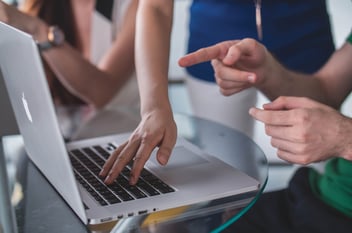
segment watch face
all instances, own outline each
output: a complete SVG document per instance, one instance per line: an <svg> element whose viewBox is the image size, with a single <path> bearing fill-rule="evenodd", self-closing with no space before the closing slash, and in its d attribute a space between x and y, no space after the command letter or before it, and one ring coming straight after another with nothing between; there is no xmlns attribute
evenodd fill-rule
<svg viewBox="0 0 352 233"><path fill-rule="evenodd" d="M64 34L61 29L57 26L51 26L49 29L48 38L51 43L56 46L61 45L62 45L65 39Z"/></svg>

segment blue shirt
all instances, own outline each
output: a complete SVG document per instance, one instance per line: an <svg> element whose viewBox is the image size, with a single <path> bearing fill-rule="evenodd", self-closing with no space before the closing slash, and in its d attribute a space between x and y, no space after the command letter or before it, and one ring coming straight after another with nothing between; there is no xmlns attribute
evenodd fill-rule
<svg viewBox="0 0 352 233"><path fill-rule="evenodd" d="M262 42L284 66L294 70L311 73L315 71L324 64L335 49L330 28L330 24L329 17L327 13L325 0L264 0L262 3L262 16L263 38ZM190 34L188 48L188 53L203 47L209 46L219 42L227 40L240 39L248 37L253 38L257 38L257 32L255 18L255 8L253 0L193 0L190 10L190 21L189 28ZM209 62L187 68L187 71L194 77L214 82L214 72Z"/></svg>

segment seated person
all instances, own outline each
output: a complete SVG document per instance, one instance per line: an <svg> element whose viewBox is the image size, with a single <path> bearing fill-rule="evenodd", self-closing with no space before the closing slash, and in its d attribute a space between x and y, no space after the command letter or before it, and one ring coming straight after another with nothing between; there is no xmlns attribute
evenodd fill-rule
<svg viewBox="0 0 352 233"><path fill-rule="evenodd" d="M288 162L305 165L316 162L327 160L324 173L320 173L311 168L303 167L297 170L287 189L263 194L255 205L241 218L226 230L229 232L346 232L352 228L352 155L351 137L352 133L352 120L338 112L339 108L352 89L352 67L350 63L352 59L352 32L343 46L333 54L327 63L315 73L311 75L290 71L279 63L263 45L252 39L246 39L235 41L226 41L197 51L187 55L179 60L180 66L188 66L210 60L215 71L216 80L223 95L232 95L246 88L255 87L266 95L272 102L264 105L263 110L256 108L251 108L250 113L254 118L264 123L266 132L271 138L271 143L277 150L277 155Z"/></svg>
<svg viewBox="0 0 352 233"><path fill-rule="evenodd" d="M139 108L139 98L137 82L134 76L134 38L135 16L137 1L121 0L88 1L68 0L64 1L48 0L25 0L20 2L19 9L0 1L0 20L32 35L39 44L47 43L50 30L55 30L54 34L66 39L57 41L51 46L40 46L47 77L54 101L57 107L64 106L89 106L89 111L106 107L125 106ZM87 112L87 108L83 108L83 115Z"/></svg>

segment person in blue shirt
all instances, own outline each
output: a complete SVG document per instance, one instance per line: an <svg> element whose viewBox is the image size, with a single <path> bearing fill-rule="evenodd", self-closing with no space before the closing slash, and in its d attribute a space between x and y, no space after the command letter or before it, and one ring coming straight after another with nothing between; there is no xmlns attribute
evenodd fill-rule
<svg viewBox="0 0 352 233"><path fill-rule="evenodd" d="M261 8L263 36L261 41L286 67L298 71L312 73L322 66L335 49L330 28L329 16L327 12L325 0L314 0L310 1L298 0L263 0ZM193 0L190 9L188 52L192 52L197 50L225 40L240 39L247 37L260 39L257 34L255 8L255 1L241 0ZM238 129L252 137L254 121L246 116L247 109L256 103L257 93L255 89L249 89L236 95L224 97L218 90L214 77L214 72L209 61L186 68L188 75L186 79L186 85L191 102L193 111L195 115L219 122L233 128Z"/></svg>

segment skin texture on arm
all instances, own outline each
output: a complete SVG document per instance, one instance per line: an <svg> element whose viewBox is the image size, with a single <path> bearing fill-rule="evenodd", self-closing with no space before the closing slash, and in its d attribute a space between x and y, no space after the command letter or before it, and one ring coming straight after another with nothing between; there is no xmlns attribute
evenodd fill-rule
<svg viewBox="0 0 352 233"><path fill-rule="evenodd" d="M49 65L63 85L72 93L88 103L98 108L103 107L115 94L124 84L134 69L134 38L135 16L137 1L134 1L126 14L126 18L124 26L111 48L105 55L97 67L91 63L78 51L65 42L62 46L53 48L42 53L43 57ZM35 17L27 15L19 11L14 7L1 2L0 9L0 20L1 20L26 32L32 34L35 39L39 41L46 41L47 36L48 26L45 22Z"/></svg>
<svg viewBox="0 0 352 233"><path fill-rule="evenodd" d="M118 148L118 149L109 159L105 165L100 175L106 176L105 182L110 183L116 178L123 168L130 160L134 160L130 180L130 184L135 184L141 171L153 150L157 147L157 160L162 165L166 165L176 141L177 134L177 130L168 96L168 71L171 29L172 25L173 9L173 0L139 0L139 4L137 14L135 55L136 63L136 70L141 101L141 121L137 128L132 134L127 142Z"/></svg>
<svg viewBox="0 0 352 233"><path fill-rule="evenodd" d="M211 59L217 82L223 95L231 95L253 86L257 88L274 102L263 105L263 110L256 108L251 108L250 113L254 118L264 123L266 134L270 136L272 146L276 148L279 157L289 162L301 164L307 164L324 160L336 156L352 160L352 120L344 116L333 108L338 108L352 89L352 68L350 64L352 60L352 46L347 43L340 49L336 51L325 65L319 71L312 75L299 74L286 69L268 52L264 46L252 39L245 39L241 41L227 41L197 51L187 55L179 60L180 66L188 66ZM317 100L333 107L326 106L311 99ZM306 96L304 97L288 97L290 96Z"/></svg>

